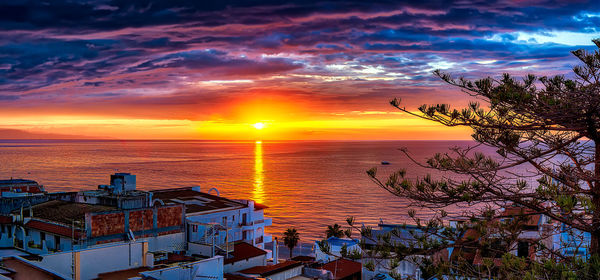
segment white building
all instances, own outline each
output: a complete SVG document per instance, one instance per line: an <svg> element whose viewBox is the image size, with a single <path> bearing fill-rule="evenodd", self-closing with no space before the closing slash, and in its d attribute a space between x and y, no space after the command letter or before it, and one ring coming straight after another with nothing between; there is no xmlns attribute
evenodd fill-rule
<svg viewBox="0 0 600 280"><path fill-rule="evenodd" d="M326 263L333 261L342 257L341 252L344 245L348 254L355 251L362 252L359 244L359 240L349 239L343 238L331 237L326 240L322 241L315 241L315 261L319 262ZM330 252L323 252L319 246L318 242L326 242Z"/></svg>
<svg viewBox="0 0 600 280"><path fill-rule="evenodd" d="M231 242L243 241L259 248L264 248L264 244L272 241L272 236L265 233L265 227L272 225L272 218L264 218L264 211L267 207L250 200L232 200L215 195L201 192L199 187L151 191L153 200L167 205L180 203L185 205L187 238L188 242L204 245L209 245L216 244L217 250L227 251L232 249Z"/></svg>

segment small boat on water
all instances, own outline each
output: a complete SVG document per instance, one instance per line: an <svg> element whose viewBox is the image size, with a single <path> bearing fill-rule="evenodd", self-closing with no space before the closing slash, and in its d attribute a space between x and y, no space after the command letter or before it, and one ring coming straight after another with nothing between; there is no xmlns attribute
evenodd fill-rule
<svg viewBox="0 0 600 280"><path fill-rule="evenodd" d="M391 163L387 161L381 161L381 164L384 165L388 165Z"/></svg>

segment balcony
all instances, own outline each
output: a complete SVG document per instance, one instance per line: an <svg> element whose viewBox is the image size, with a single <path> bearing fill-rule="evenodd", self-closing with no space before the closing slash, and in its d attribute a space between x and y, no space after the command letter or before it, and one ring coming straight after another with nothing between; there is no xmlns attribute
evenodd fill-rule
<svg viewBox="0 0 600 280"><path fill-rule="evenodd" d="M245 222L239 223L239 225L242 229L243 230L253 230L258 228L259 227L271 226L272 224L272 218L264 218L266 219L257 220L250 222Z"/></svg>
<svg viewBox="0 0 600 280"><path fill-rule="evenodd" d="M269 243L273 241L273 238L271 234L266 234L265 232L264 236L264 240L262 241L265 243Z"/></svg>

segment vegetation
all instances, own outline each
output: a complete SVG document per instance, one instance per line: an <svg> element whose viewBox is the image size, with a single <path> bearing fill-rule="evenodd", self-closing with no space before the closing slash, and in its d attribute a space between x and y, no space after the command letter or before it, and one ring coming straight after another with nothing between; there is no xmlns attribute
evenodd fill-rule
<svg viewBox="0 0 600 280"><path fill-rule="evenodd" d="M370 259L385 260L377 265L392 269L411 256L419 256L423 277L440 276L507 279L600 279L600 51L575 50L571 53L583 63L573 68L573 78L528 75L520 80L506 73L498 79L489 77L474 81L463 78L454 79L448 74L437 71L433 73L445 82L456 87L474 99L466 108L454 109L447 104L423 105L415 112L405 108L399 99L392 100L390 104L405 113L450 127L471 127L474 145L454 147L447 152L435 154L423 162L416 159L406 148L400 149L410 160L443 176L411 177L404 169L394 173L384 180L379 178L375 167L367 172L376 184L394 195L408 199L415 205L436 214L428 220L418 219L415 211L408 211L417 228L401 228L382 235L373 235L370 228L360 228L363 237L371 239L378 244L365 249ZM447 211L449 209L466 209L451 218L462 222L450 226ZM400 231L409 232L413 237L410 243L393 241L400 236ZM552 244L549 238L558 237L562 232L569 241ZM524 239L522 235L526 230L533 231L532 226L540 233ZM540 216L550 218L543 224L535 224L535 219ZM453 251L449 258L444 258L442 252ZM600 40L594 40L595 45L600 49ZM353 220L348 223L355 228ZM502 209L513 209L511 213Z"/></svg>
<svg viewBox="0 0 600 280"><path fill-rule="evenodd" d="M295 228L288 228L284 233L284 242L285 246L289 248L290 255L290 259L291 259L293 254L293 250L297 245L300 239L299 234Z"/></svg>
<svg viewBox="0 0 600 280"><path fill-rule="evenodd" d="M344 236L344 232L339 224L335 223L333 226L329 225L326 231L326 238L334 237L338 238L342 238Z"/></svg>

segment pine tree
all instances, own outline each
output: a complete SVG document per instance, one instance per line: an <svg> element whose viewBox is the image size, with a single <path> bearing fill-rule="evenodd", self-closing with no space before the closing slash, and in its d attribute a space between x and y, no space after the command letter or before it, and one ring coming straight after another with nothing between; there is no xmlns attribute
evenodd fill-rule
<svg viewBox="0 0 600 280"><path fill-rule="evenodd" d="M416 254L426 255L447 248L480 253L484 261L477 266L463 267L464 263L444 268L445 273L457 273L470 275L506 278L531 276L535 280L546 269L583 278L599 278L598 261L600 253L600 51L575 50L571 53L583 63L573 68L574 78L529 75L521 79L505 74L499 79L489 77L474 81L462 78L454 79L448 74L435 70L434 74L445 82L458 88L476 100L463 109L453 109L448 104L424 105L415 112L403 107L399 99L392 100L390 104L405 113L450 127L470 127L473 132L472 137L476 144L468 147L454 147L448 152L435 154L424 162L417 161L407 149L400 149L408 158L424 167L443 172L454 176L413 178L403 170L391 174L387 180L379 179L375 168L366 172L378 185L394 195L411 200L415 205L431 209L437 215L426 221L419 220L412 210L409 214L420 228L415 244L407 246L377 241L384 244L371 252L376 257L383 256L397 260ZM514 249L524 225L534 216L540 214L550 218L553 226L548 225L549 236L564 232L580 240L581 246L586 248L588 253L582 262L575 253L549 247L543 236L536 240L533 248L542 258L514 258L507 253ZM460 214L467 222L454 227L448 227L445 207L467 207L468 211ZM498 209L517 206L522 210L508 217ZM481 147L493 148L495 154L483 153ZM362 228L362 234L368 238L370 229ZM600 40L594 40L595 45L600 49ZM496 258L500 263L485 263ZM589 263L597 263L591 269Z"/></svg>

